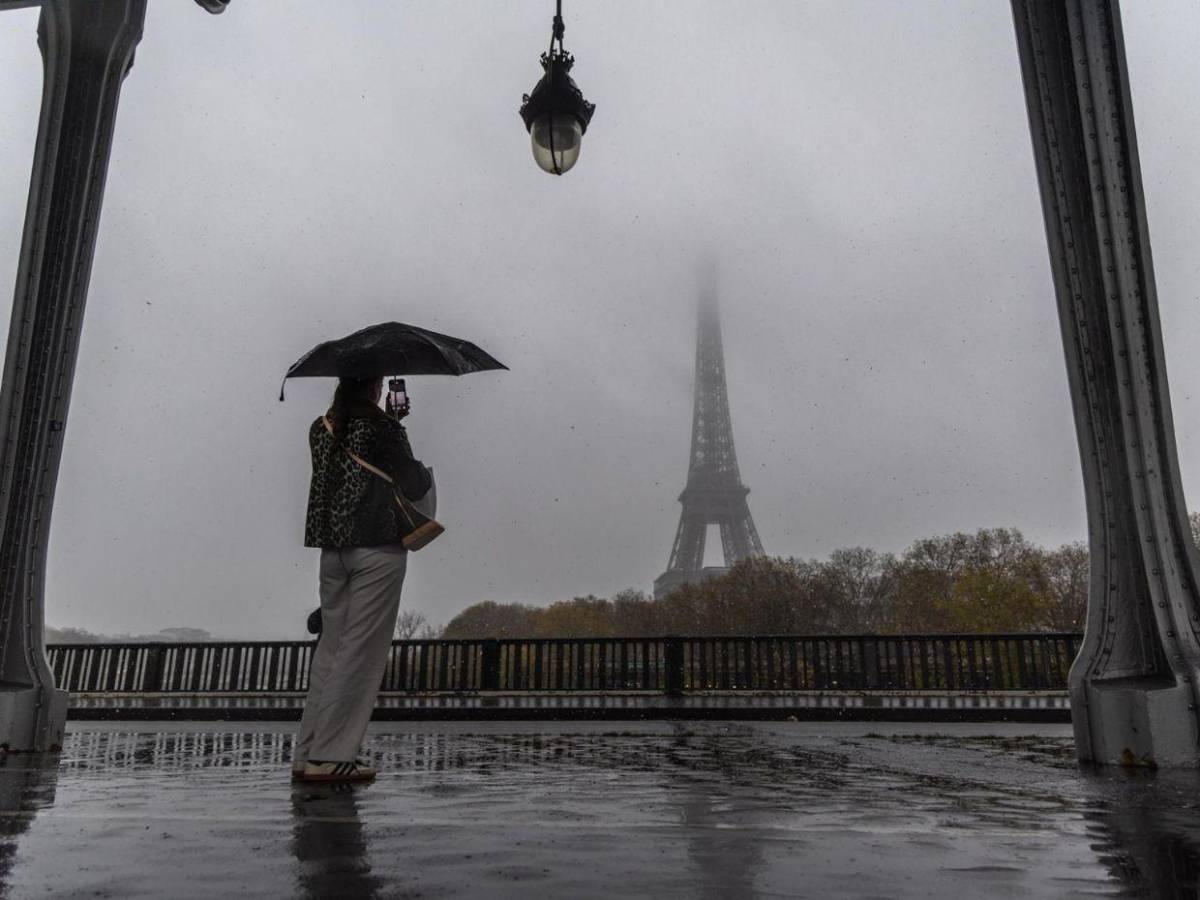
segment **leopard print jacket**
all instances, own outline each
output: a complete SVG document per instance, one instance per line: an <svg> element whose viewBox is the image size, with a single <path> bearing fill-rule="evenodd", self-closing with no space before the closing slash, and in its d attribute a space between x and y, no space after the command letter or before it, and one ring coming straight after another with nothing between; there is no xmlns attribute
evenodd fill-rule
<svg viewBox="0 0 1200 900"><path fill-rule="evenodd" d="M431 480L428 470L413 457L405 428L398 421L382 415L375 417L353 417L348 419L341 442L336 442L326 429L321 418L314 420L309 433L312 469L304 542L305 546L327 549L376 546L399 543L408 529L401 529L391 486L350 458L343 445L363 459L391 475L397 487L411 500L419 500L429 489Z"/></svg>

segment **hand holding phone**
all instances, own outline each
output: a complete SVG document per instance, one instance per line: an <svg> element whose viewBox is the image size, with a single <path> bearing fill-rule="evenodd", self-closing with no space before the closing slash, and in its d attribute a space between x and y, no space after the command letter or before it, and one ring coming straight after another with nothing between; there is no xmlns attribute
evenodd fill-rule
<svg viewBox="0 0 1200 900"><path fill-rule="evenodd" d="M406 388L405 380L400 378L390 378L389 387L385 405L386 412L396 418L401 419L408 415L410 408L410 400Z"/></svg>

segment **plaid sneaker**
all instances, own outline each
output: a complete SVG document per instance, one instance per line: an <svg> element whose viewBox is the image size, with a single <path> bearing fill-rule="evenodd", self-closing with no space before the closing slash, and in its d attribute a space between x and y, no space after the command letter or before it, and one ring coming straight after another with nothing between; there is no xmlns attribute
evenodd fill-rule
<svg viewBox="0 0 1200 900"><path fill-rule="evenodd" d="M357 781L371 781L377 776L374 768L356 761L344 762L322 762L310 760L305 763L303 771L296 776L296 780L304 782Z"/></svg>

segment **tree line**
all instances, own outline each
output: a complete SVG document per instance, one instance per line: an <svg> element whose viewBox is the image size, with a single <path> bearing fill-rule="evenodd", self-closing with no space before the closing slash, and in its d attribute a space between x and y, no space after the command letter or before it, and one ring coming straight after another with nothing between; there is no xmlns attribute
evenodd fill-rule
<svg viewBox="0 0 1200 900"><path fill-rule="evenodd" d="M696 636L789 634L1082 631L1086 611L1089 575L1088 548L1081 541L1050 549L1031 543L1015 528L995 528L920 539L900 555L860 547L835 550L826 560L768 557L744 559L716 578L682 586L658 601L638 590L625 590L609 598L588 595L540 607L527 604L480 602L460 612L441 631L444 638L638 637L674 634ZM1193 539L1200 539L1200 513L1191 515Z"/></svg>
<svg viewBox="0 0 1200 900"><path fill-rule="evenodd" d="M213 636L206 630L192 627L182 626L166 628L152 634L138 634L124 633L112 635L92 632L82 628L70 627L57 628L46 624L45 629L45 643L50 644L112 643L200 643L214 640Z"/></svg>
<svg viewBox="0 0 1200 900"><path fill-rule="evenodd" d="M1088 546L1077 541L1050 550L1031 543L1015 528L998 528L921 539L899 555L861 547L836 550L823 560L776 557L746 558L719 576L703 582L684 585L658 601L639 590L624 590L609 598L587 595L542 606L484 601L468 607L439 629L414 610L402 610L394 632L398 639L431 639L690 636L774 634L859 634L977 632L1082 631L1086 612L1089 575ZM46 627L46 643L138 642L145 641L190 642L212 640L207 631L186 627L168 628L154 634L99 635L80 629ZM1200 547L1200 513L1190 514L1192 540Z"/></svg>

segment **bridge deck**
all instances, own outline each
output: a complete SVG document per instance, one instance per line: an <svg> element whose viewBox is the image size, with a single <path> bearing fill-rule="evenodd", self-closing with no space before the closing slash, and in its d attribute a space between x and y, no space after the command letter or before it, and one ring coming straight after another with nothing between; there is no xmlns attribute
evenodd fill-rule
<svg viewBox="0 0 1200 900"><path fill-rule="evenodd" d="M275 723L79 723L70 724L64 753L47 761L10 756L0 770L0 894L7 896L206 897L357 896L498 897L738 897L767 896L931 898L1000 897L1195 896L1198 875L1194 799L1200 792L1198 773L1098 777L1074 765L1070 726L1014 724L694 723L373 723L364 753L381 771L375 784L338 791L288 783L293 728Z"/></svg>

